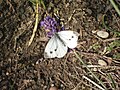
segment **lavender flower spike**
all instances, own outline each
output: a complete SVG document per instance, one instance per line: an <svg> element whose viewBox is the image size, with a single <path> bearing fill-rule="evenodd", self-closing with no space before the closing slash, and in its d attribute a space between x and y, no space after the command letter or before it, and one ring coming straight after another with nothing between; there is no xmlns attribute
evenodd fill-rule
<svg viewBox="0 0 120 90"><path fill-rule="evenodd" d="M58 32L57 27L59 25L55 19L56 18L51 18L50 16L46 16L48 17L44 18L44 20L40 22L40 25L42 28L43 26L46 32L48 37L52 37L55 32Z"/></svg>

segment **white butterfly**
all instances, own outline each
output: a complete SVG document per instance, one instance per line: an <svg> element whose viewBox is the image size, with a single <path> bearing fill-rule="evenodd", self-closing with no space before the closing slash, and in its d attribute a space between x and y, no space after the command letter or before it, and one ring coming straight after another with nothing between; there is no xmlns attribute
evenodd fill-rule
<svg viewBox="0 0 120 90"><path fill-rule="evenodd" d="M71 49L76 47L77 46L77 42L79 34L77 32L73 31L61 31L59 32L54 34L53 36L49 41L45 49L44 56L46 58L53 58L58 57L56 58L61 58L67 53L68 49L68 47L71 48Z"/></svg>

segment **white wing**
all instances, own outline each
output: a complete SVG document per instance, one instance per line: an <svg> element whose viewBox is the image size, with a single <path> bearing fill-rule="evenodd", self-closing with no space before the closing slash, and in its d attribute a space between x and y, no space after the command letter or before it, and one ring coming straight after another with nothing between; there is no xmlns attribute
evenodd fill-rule
<svg viewBox="0 0 120 90"><path fill-rule="evenodd" d="M46 58L55 58L56 57L60 58L64 56L67 52L68 48L66 45L65 46L63 42L61 42L61 41L56 35L56 33L49 41L45 49L44 56Z"/></svg>
<svg viewBox="0 0 120 90"><path fill-rule="evenodd" d="M70 48L75 48L77 46L77 42L79 34L77 32L73 31L61 31L57 33L59 34L58 35L61 40L62 41L63 41L65 45L66 45Z"/></svg>

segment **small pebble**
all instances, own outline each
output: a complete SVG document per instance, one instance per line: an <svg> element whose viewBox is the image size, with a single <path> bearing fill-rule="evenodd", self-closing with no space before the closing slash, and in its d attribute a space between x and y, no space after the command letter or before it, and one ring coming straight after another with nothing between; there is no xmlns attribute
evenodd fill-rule
<svg viewBox="0 0 120 90"><path fill-rule="evenodd" d="M51 86L49 90L58 90L57 87L53 86L52 87Z"/></svg>
<svg viewBox="0 0 120 90"><path fill-rule="evenodd" d="M99 37L104 38L108 38L109 35L108 32L104 31L98 31L97 34Z"/></svg>
<svg viewBox="0 0 120 90"><path fill-rule="evenodd" d="M97 72L95 71L97 71L99 70L95 67L94 66L93 71Z"/></svg>
<svg viewBox="0 0 120 90"><path fill-rule="evenodd" d="M93 30L92 29L92 33L94 34L98 31Z"/></svg>
<svg viewBox="0 0 120 90"><path fill-rule="evenodd" d="M107 64L104 60L100 59L99 61L98 59L98 64L102 66L107 66Z"/></svg>

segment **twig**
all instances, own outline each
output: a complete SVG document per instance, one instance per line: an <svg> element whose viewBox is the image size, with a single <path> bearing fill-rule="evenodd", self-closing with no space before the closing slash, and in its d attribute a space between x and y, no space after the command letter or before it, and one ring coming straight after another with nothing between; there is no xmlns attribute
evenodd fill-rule
<svg viewBox="0 0 120 90"><path fill-rule="evenodd" d="M82 82L78 83L74 89L71 90L78 90L78 88L81 83Z"/></svg>
<svg viewBox="0 0 120 90"><path fill-rule="evenodd" d="M111 38L109 39L103 40L103 42L108 42L118 40L120 40L120 38Z"/></svg>

